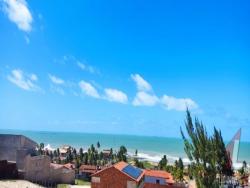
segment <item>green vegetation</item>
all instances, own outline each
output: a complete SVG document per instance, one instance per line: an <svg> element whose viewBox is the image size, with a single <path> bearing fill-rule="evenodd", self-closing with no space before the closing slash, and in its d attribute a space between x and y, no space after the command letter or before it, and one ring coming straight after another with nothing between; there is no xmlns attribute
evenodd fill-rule
<svg viewBox="0 0 250 188"><path fill-rule="evenodd" d="M58 183L57 188L69 188L71 186L67 184L59 184Z"/></svg>
<svg viewBox="0 0 250 188"><path fill-rule="evenodd" d="M90 185L90 182L79 179L75 179L75 185Z"/></svg>
<svg viewBox="0 0 250 188"><path fill-rule="evenodd" d="M189 138L186 138L181 128L181 132L185 146L185 151L187 155L191 162L190 171L196 182L197 188L211 188L211 187L215 188L219 187L221 179L227 176L232 176L233 173L232 166L229 155L226 151L225 145L222 137L221 132L214 128L214 133L212 137L208 135L204 125L196 118L194 122L193 121L189 110L187 110L186 120L185 124L186 128ZM219 175L219 178L216 176Z"/></svg>

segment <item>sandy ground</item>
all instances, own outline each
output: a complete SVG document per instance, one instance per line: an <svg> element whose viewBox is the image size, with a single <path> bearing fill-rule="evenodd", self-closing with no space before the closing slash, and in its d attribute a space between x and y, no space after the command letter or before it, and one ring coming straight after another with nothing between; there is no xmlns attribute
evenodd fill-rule
<svg viewBox="0 0 250 188"><path fill-rule="evenodd" d="M1 180L0 183L0 188L45 188L45 187L35 184L32 183L28 181L22 180ZM69 188L91 188L91 186L89 185L68 185Z"/></svg>
<svg viewBox="0 0 250 188"><path fill-rule="evenodd" d="M1 182L0 180L0 188L43 188L43 187L32 183L28 181L22 180L5 180L7 181L2 180Z"/></svg>

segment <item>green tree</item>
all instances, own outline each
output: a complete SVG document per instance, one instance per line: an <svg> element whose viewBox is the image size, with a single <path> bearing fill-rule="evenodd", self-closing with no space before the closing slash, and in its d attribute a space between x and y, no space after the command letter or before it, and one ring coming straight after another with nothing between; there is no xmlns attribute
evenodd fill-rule
<svg viewBox="0 0 250 188"><path fill-rule="evenodd" d="M98 140L97 145L98 150L100 147L100 142Z"/></svg>
<svg viewBox="0 0 250 188"><path fill-rule="evenodd" d="M193 123L193 121L190 113L187 108L186 119L185 124L187 133L190 138L186 138L181 128L181 132L184 142L184 149L188 157L191 162L192 174L196 182L197 188L208 188L212 187L215 188L219 187L219 183L215 175L225 173L221 171L226 165L224 164L231 165L226 163L228 163L228 159L222 158L220 162L219 158L223 155L228 155L224 147L224 143L219 131L218 132L215 128L213 136L208 136L207 132L202 122L200 122L196 117Z"/></svg>
<svg viewBox="0 0 250 188"><path fill-rule="evenodd" d="M141 168L142 168L143 170L144 166L143 162L139 161L136 157L134 160L135 164L136 167Z"/></svg>
<svg viewBox="0 0 250 188"><path fill-rule="evenodd" d="M158 166L160 170L166 170L167 165L168 161L166 155L163 156L163 157L159 162Z"/></svg>
<svg viewBox="0 0 250 188"><path fill-rule="evenodd" d="M117 154L118 161L125 161L126 163L127 159L127 155L126 157L127 153L127 150L125 146L121 146Z"/></svg>
<svg viewBox="0 0 250 188"><path fill-rule="evenodd" d="M43 155L44 153L44 143L40 143L38 149L38 153L39 155Z"/></svg>
<svg viewBox="0 0 250 188"><path fill-rule="evenodd" d="M173 176L174 174L174 179L179 182L182 182L183 181L184 171L184 167L183 162L181 158L178 159L180 160L176 160L175 163L174 167L174 171Z"/></svg>

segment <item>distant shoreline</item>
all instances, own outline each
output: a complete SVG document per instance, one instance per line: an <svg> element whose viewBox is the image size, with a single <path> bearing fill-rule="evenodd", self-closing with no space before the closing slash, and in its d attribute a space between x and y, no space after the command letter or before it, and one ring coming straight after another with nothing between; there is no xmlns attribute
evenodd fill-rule
<svg viewBox="0 0 250 188"><path fill-rule="evenodd" d="M182 158L184 162L189 160L188 159L184 151L183 139L182 138L145 136L123 135L105 134L97 133L65 132L36 131L10 130L6 130L0 129L0 133L7 134L21 134L26 136L32 139L38 143L43 142L46 147L49 143L52 148L57 148L63 145L70 145L77 149L81 148L86 149L92 144L96 145L97 141L99 141L102 149L110 149L111 147L116 151L122 144L127 148L130 155L134 155L136 148L138 151L138 155L148 161L157 162L161 159L163 155L167 155L170 163L174 162L174 161L180 157ZM250 157L249 153L250 149L250 142L241 142L240 149L239 157L239 161L245 160L250 163Z"/></svg>

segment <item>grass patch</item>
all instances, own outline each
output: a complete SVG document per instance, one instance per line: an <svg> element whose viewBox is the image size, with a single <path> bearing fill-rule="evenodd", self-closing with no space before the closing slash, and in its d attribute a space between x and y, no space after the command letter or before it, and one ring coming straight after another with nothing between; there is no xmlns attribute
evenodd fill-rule
<svg viewBox="0 0 250 188"><path fill-rule="evenodd" d="M75 179L75 184L78 185L90 185L91 183L90 182L79 179Z"/></svg>
<svg viewBox="0 0 250 188"><path fill-rule="evenodd" d="M69 188L69 185L67 184L59 184L58 183L57 188Z"/></svg>

